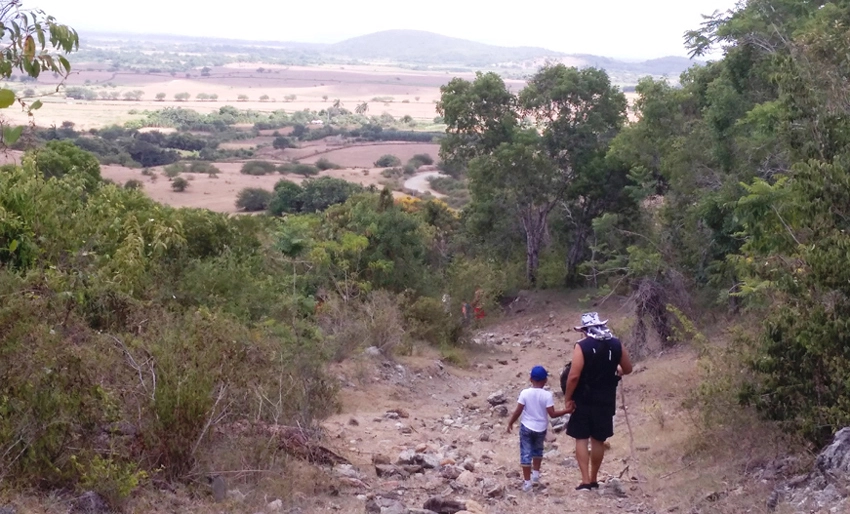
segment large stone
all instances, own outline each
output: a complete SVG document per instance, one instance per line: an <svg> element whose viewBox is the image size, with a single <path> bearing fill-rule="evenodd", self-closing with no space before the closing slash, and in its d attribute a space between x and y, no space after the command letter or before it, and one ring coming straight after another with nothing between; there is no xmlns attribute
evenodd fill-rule
<svg viewBox="0 0 850 514"><path fill-rule="evenodd" d="M474 487L477 481L477 477L473 472L469 471L464 471L457 477L456 482L465 487L470 488Z"/></svg>
<svg viewBox="0 0 850 514"><path fill-rule="evenodd" d="M767 506L771 511L783 500L791 504L795 512L817 512L824 511L837 513L850 511L850 497L847 492L850 485L848 478L850 474L850 427L846 427L836 433L831 444L824 449L817 457L814 468L810 473L793 478L777 487L768 499Z"/></svg>
<svg viewBox="0 0 850 514"><path fill-rule="evenodd" d="M73 500L69 514L108 514L112 512L107 503L98 493L92 491L88 491Z"/></svg>
<svg viewBox="0 0 850 514"><path fill-rule="evenodd" d="M410 449L406 449L400 453L396 460L396 464L402 465L407 464L416 464L417 456L415 450Z"/></svg>
<svg viewBox="0 0 850 514"><path fill-rule="evenodd" d="M507 402L504 391L500 390L495 392L488 396L487 400L489 404L494 406L503 404Z"/></svg>
<svg viewBox="0 0 850 514"><path fill-rule="evenodd" d="M391 465L386 465L380 464L375 466L376 473L379 478L398 477L403 478L407 478L408 475L406 471L397 466Z"/></svg>
<svg viewBox="0 0 850 514"><path fill-rule="evenodd" d="M433 454L427 453L425 454L419 454L416 456L421 457L419 464L427 469L435 469L439 467L441 459L437 456Z"/></svg>
<svg viewBox="0 0 850 514"><path fill-rule="evenodd" d="M387 456L382 454L373 454L372 457L372 463L378 465L387 465L391 463L391 459Z"/></svg>
<svg viewBox="0 0 850 514"><path fill-rule="evenodd" d="M611 478L605 482L603 489L603 494L617 498L623 498L627 496L624 488L620 480L616 478Z"/></svg>
<svg viewBox="0 0 850 514"><path fill-rule="evenodd" d="M484 509L482 505L477 502L473 500L465 500L465 510L472 514L486 514Z"/></svg>
<svg viewBox="0 0 850 514"><path fill-rule="evenodd" d="M433 497L427 500L423 506L424 509L432 511L438 514L455 514L466 509L465 502L441 497L437 496L438 497Z"/></svg>
<svg viewBox="0 0 850 514"><path fill-rule="evenodd" d="M440 473L443 478L451 480L457 479L463 471L462 469L456 466L452 465L441 466Z"/></svg>

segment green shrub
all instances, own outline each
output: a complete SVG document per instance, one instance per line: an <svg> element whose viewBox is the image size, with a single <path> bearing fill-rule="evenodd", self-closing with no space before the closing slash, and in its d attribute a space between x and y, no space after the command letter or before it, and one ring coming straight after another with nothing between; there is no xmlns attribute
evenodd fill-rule
<svg viewBox="0 0 850 514"><path fill-rule="evenodd" d="M303 188L299 185L293 182L285 180L280 180L275 184L273 195L268 204L268 213L275 216L279 216L285 213L296 213L301 211L303 200L302 201Z"/></svg>
<svg viewBox="0 0 850 514"><path fill-rule="evenodd" d="M375 167L379 167L384 168L400 166L401 165L401 161L396 155L387 154L382 156L374 163Z"/></svg>
<svg viewBox="0 0 850 514"><path fill-rule="evenodd" d="M242 174L255 175L264 175L275 172L277 168L275 164L269 161L253 160L245 163L242 167L240 171Z"/></svg>
<svg viewBox="0 0 850 514"><path fill-rule="evenodd" d="M177 177L181 173L187 171L186 163L180 162L170 164L164 167L163 170L164 173L167 177L172 178Z"/></svg>
<svg viewBox="0 0 850 514"><path fill-rule="evenodd" d="M319 169L313 165L298 163L287 163L279 166L277 169L280 173L292 173L306 176L310 176L315 175L319 173Z"/></svg>
<svg viewBox="0 0 850 514"><path fill-rule="evenodd" d="M296 146L288 137L282 136L278 136L274 139L272 144L273 148L278 149L295 148Z"/></svg>
<svg viewBox="0 0 850 514"><path fill-rule="evenodd" d="M316 161L315 166L320 170L324 171L330 169L338 169L342 167L337 164L332 162L326 158L322 157Z"/></svg>
<svg viewBox="0 0 850 514"><path fill-rule="evenodd" d="M266 210L272 198L273 194L272 192L259 188L246 188L241 190L238 194L236 202L236 207L247 212L253 212Z"/></svg>
<svg viewBox="0 0 850 514"><path fill-rule="evenodd" d="M434 160L429 154L425 153L426 154L415 154L408 162L415 165L417 168L423 165L427 165L429 166L434 164Z"/></svg>
<svg viewBox="0 0 850 514"><path fill-rule="evenodd" d="M204 173L214 175L216 175L222 171L210 162L202 161L192 161L189 166L188 170L184 170L190 173Z"/></svg>
<svg viewBox="0 0 850 514"><path fill-rule="evenodd" d="M317 175L319 173L319 169L317 167L307 164L297 164L293 171L296 174L307 176Z"/></svg>
<svg viewBox="0 0 850 514"><path fill-rule="evenodd" d="M381 170L381 175L386 178L398 178L402 176L404 172L403 168L395 167L391 167L393 168L388 168Z"/></svg>
<svg viewBox="0 0 850 514"><path fill-rule="evenodd" d="M336 296L331 297L322 306L319 321L326 353L331 354L334 361L340 361L348 357L356 351L371 346L379 348L386 355L391 355L394 349L403 342L405 335L403 317L399 308L396 296L386 291L372 291L363 302L353 301L345 301Z"/></svg>
<svg viewBox="0 0 850 514"><path fill-rule="evenodd" d="M135 190L139 190L143 189L143 183L139 180L133 179L129 179L131 180L126 181L124 185L125 190L126 189Z"/></svg>
<svg viewBox="0 0 850 514"><path fill-rule="evenodd" d="M181 177L176 177L178 178L173 179L171 183L171 188L176 192L184 192L189 186L189 182L185 179Z"/></svg>
<svg viewBox="0 0 850 514"><path fill-rule="evenodd" d="M435 346L450 345L456 344L461 340L463 331L461 316L456 313L447 312L447 306L444 306L440 300L428 297L420 297L406 309L405 315L411 337L425 341Z"/></svg>

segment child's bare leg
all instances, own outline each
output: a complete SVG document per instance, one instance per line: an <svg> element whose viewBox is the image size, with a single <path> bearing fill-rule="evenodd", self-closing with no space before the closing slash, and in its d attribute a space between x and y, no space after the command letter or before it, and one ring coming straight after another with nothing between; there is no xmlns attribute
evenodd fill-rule
<svg viewBox="0 0 850 514"><path fill-rule="evenodd" d="M531 471L532 467L531 466L523 465L522 467L523 477L525 481L530 481L531 479ZM539 469L539 461L537 464L538 467L535 469Z"/></svg>
<svg viewBox="0 0 850 514"><path fill-rule="evenodd" d="M541 466L542 458L538 457L534 457L532 461L532 467L534 471L538 471L539 473Z"/></svg>

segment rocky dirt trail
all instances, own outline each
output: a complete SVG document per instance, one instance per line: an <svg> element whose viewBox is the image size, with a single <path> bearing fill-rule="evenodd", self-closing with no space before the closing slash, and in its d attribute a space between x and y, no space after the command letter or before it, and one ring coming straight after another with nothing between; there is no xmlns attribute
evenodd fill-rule
<svg viewBox="0 0 850 514"><path fill-rule="evenodd" d="M564 420L557 420L549 431L541 479L544 485L530 494L521 491L517 428L509 435L504 430L520 390L527 386L530 367L541 363L552 375L549 386L556 394L556 404L563 401L556 378L568 358L577 334L570 329L581 314L577 307L543 308L538 314L505 319L477 333L466 368L450 367L432 356L418 356L391 361L376 355L366 358L358 369L339 376L346 385L343 391L343 412L324 423L330 442L353 463L334 468L341 485L340 496L327 508L331 510L393 514L438 512L521 513L655 512L649 499L632 480L626 464L630 455L628 434L621 408L616 419L616 433L600 474L607 482L597 491L574 491L581 478L574 457L574 441L562 432Z"/></svg>

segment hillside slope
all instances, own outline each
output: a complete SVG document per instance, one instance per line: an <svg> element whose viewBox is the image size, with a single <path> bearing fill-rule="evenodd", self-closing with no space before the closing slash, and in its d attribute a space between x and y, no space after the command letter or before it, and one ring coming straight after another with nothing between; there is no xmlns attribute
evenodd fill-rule
<svg viewBox="0 0 850 514"><path fill-rule="evenodd" d="M507 47L490 45L463 39L445 36L427 31L407 30L388 30L351 38L328 46L327 51L364 59L379 58L396 60L405 62L473 64L484 65L502 61L521 61L544 57L557 57L564 54L541 48L529 47Z"/></svg>

